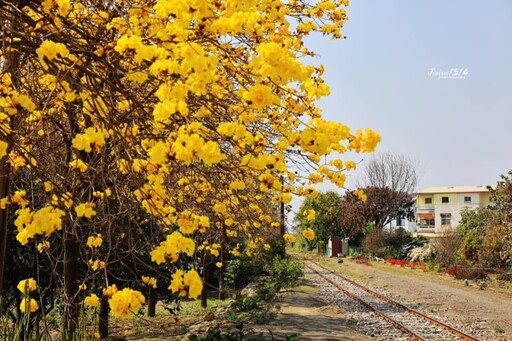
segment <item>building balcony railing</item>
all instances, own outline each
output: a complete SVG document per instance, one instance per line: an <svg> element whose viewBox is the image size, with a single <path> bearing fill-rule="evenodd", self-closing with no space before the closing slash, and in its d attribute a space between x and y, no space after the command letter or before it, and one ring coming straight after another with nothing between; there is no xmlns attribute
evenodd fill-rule
<svg viewBox="0 0 512 341"><path fill-rule="evenodd" d="M417 233L421 234L422 233L435 233L435 227L433 226L424 227L426 226L418 228Z"/></svg>

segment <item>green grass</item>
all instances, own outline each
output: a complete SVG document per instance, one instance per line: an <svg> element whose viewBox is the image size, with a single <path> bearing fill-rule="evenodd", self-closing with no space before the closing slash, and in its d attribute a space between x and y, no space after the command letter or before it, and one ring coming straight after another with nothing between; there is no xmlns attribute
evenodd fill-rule
<svg viewBox="0 0 512 341"><path fill-rule="evenodd" d="M493 328L493 329L495 333L500 333L498 334L504 333L504 332L503 328L496 324L495 324Z"/></svg>
<svg viewBox="0 0 512 341"><path fill-rule="evenodd" d="M353 272L349 270L348 269L346 265L337 263L333 263L328 260L319 259L318 262L324 266L330 269L340 272L348 277L359 280L366 280L367 278L366 276L358 273Z"/></svg>
<svg viewBox="0 0 512 341"><path fill-rule="evenodd" d="M195 300L191 300L183 301L181 304L183 308L178 314L178 316L194 316L202 313L214 311L219 307L228 304L229 300L223 300L209 298L207 303L207 309L201 308L201 299Z"/></svg>

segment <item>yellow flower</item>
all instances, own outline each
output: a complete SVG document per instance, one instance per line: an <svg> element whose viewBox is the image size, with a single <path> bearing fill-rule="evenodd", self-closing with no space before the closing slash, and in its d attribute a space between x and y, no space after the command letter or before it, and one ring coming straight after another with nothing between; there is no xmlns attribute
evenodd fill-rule
<svg viewBox="0 0 512 341"><path fill-rule="evenodd" d="M304 212L304 216L306 216L306 219L310 221L314 220L316 216L316 214L315 210L311 210L313 209L309 210L308 210Z"/></svg>
<svg viewBox="0 0 512 341"><path fill-rule="evenodd" d="M91 202L86 202L88 203L79 204L79 205L75 207L75 211L78 217L82 217L91 218L91 217L96 215L96 213L94 209L95 208L95 204Z"/></svg>
<svg viewBox="0 0 512 341"><path fill-rule="evenodd" d="M295 236L288 234L284 234L283 237L286 241L290 243L294 243L296 240Z"/></svg>
<svg viewBox="0 0 512 341"><path fill-rule="evenodd" d="M48 249L49 249L50 245L50 242L48 241L43 241L42 243L38 243L37 248L38 252L42 253L43 252Z"/></svg>
<svg viewBox="0 0 512 341"><path fill-rule="evenodd" d="M367 196L364 192L363 190L356 190L355 192L354 190L354 195L358 197L361 201L366 202L367 198Z"/></svg>
<svg viewBox="0 0 512 341"><path fill-rule="evenodd" d="M35 299L31 298L23 298L20 304L20 308L21 312L25 314L25 313L29 312L31 313L37 311L39 307L37 302ZM27 304L27 299L28 301L28 307Z"/></svg>
<svg viewBox="0 0 512 341"><path fill-rule="evenodd" d="M74 169L78 170L83 173L84 172L86 172L88 168L87 164L86 164L80 159L75 159L70 162L69 161L69 166Z"/></svg>
<svg viewBox="0 0 512 341"><path fill-rule="evenodd" d="M114 284L108 287L103 289L102 292L103 296L107 297L111 297L116 293L118 292L117 286Z"/></svg>
<svg viewBox="0 0 512 341"><path fill-rule="evenodd" d="M89 259L88 264L91 268L93 271L97 271L99 269L104 269L106 268L106 264L104 261L94 260L95 261L90 260Z"/></svg>
<svg viewBox="0 0 512 341"><path fill-rule="evenodd" d="M53 187L53 184L49 181L45 181L44 184L44 188L45 192L49 192L52 191Z"/></svg>
<svg viewBox="0 0 512 341"><path fill-rule="evenodd" d="M19 291L26 295L28 295L28 293L36 290L37 289L37 285L36 281L32 278L30 278L28 279L22 280L19 282L17 287Z"/></svg>
<svg viewBox="0 0 512 341"><path fill-rule="evenodd" d="M49 60L56 58L58 54L62 57L66 57L69 55L69 51L64 44L60 43L56 43L52 41L44 41L36 51L37 54L40 60L42 61L45 56Z"/></svg>
<svg viewBox="0 0 512 341"><path fill-rule="evenodd" d="M97 295L95 294L91 294L84 299L84 304L86 307L90 307L92 308L97 307L99 303L99 299Z"/></svg>
<svg viewBox="0 0 512 341"><path fill-rule="evenodd" d="M302 236L306 239L310 241L314 239L315 238L315 234L313 230L309 228L306 229L302 231Z"/></svg>
<svg viewBox="0 0 512 341"><path fill-rule="evenodd" d="M2 159L6 154L7 156L8 143L4 142L5 141L0 141L0 159Z"/></svg>
<svg viewBox="0 0 512 341"><path fill-rule="evenodd" d="M180 296L187 296L191 298L196 299L201 293L203 285L200 277L196 270L192 269L185 274L182 270L178 270L171 276L172 280L169 288L173 293L178 292Z"/></svg>
<svg viewBox="0 0 512 341"><path fill-rule="evenodd" d="M95 236L89 236L87 242L87 246L89 246L91 248L95 248L100 247L103 241L100 233Z"/></svg>
<svg viewBox="0 0 512 341"><path fill-rule="evenodd" d="M23 208L29 203L25 198L26 194L26 191L24 190L17 190L11 197L11 202L15 203Z"/></svg>
<svg viewBox="0 0 512 341"><path fill-rule="evenodd" d="M157 282L156 278L152 277L144 276L142 276L142 282L146 285L153 288L157 288Z"/></svg>
<svg viewBox="0 0 512 341"><path fill-rule="evenodd" d="M112 316L116 317L129 318L131 313L136 313L142 306L145 301L144 296L138 291L129 288L125 288L121 290L116 292L112 296L109 300L109 304L112 314Z"/></svg>
<svg viewBox="0 0 512 341"><path fill-rule="evenodd" d="M278 97L274 94L272 90L269 86L260 84L256 84L243 94L243 97L249 105L258 110L274 104L277 104L279 101Z"/></svg>
<svg viewBox="0 0 512 341"><path fill-rule="evenodd" d="M216 265L216 267L221 268L222 268L223 265L222 262L217 262Z"/></svg>

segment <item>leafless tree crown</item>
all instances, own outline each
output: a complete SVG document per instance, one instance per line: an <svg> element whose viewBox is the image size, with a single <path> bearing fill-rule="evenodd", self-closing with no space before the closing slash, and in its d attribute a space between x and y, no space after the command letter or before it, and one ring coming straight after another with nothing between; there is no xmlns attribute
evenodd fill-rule
<svg viewBox="0 0 512 341"><path fill-rule="evenodd" d="M418 163L404 155L385 152L373 156L366 165L363 177L358 184L358 188L373 187L378 187L382 188L387 187L397 192L403 192L411 194L415 192L418 181Z"/></svg>

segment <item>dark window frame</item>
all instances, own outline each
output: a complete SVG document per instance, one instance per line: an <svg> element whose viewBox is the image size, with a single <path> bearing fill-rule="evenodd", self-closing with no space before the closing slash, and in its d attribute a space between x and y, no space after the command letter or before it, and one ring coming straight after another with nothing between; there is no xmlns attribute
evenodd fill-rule
<svg viewBox="0 0 512 341"><path fill-rule="evenodd" d="M451 220L452 216L451 213L442 213L440 214L441 218L441 225L451 225Z"/></svg>
<svg viewBox="0 0 512 341"><path fill-rule="evenodd" d="M449 203L449 197L445 196L447 197L442 197L441 200L442 203Z"/></svg>
<svg viewBox="0 0 512 341"><path fill-rule="evenodd" d="M432 198L430 197L428 198L424 198L424 203L427 204L432 204Z"/></svg>

